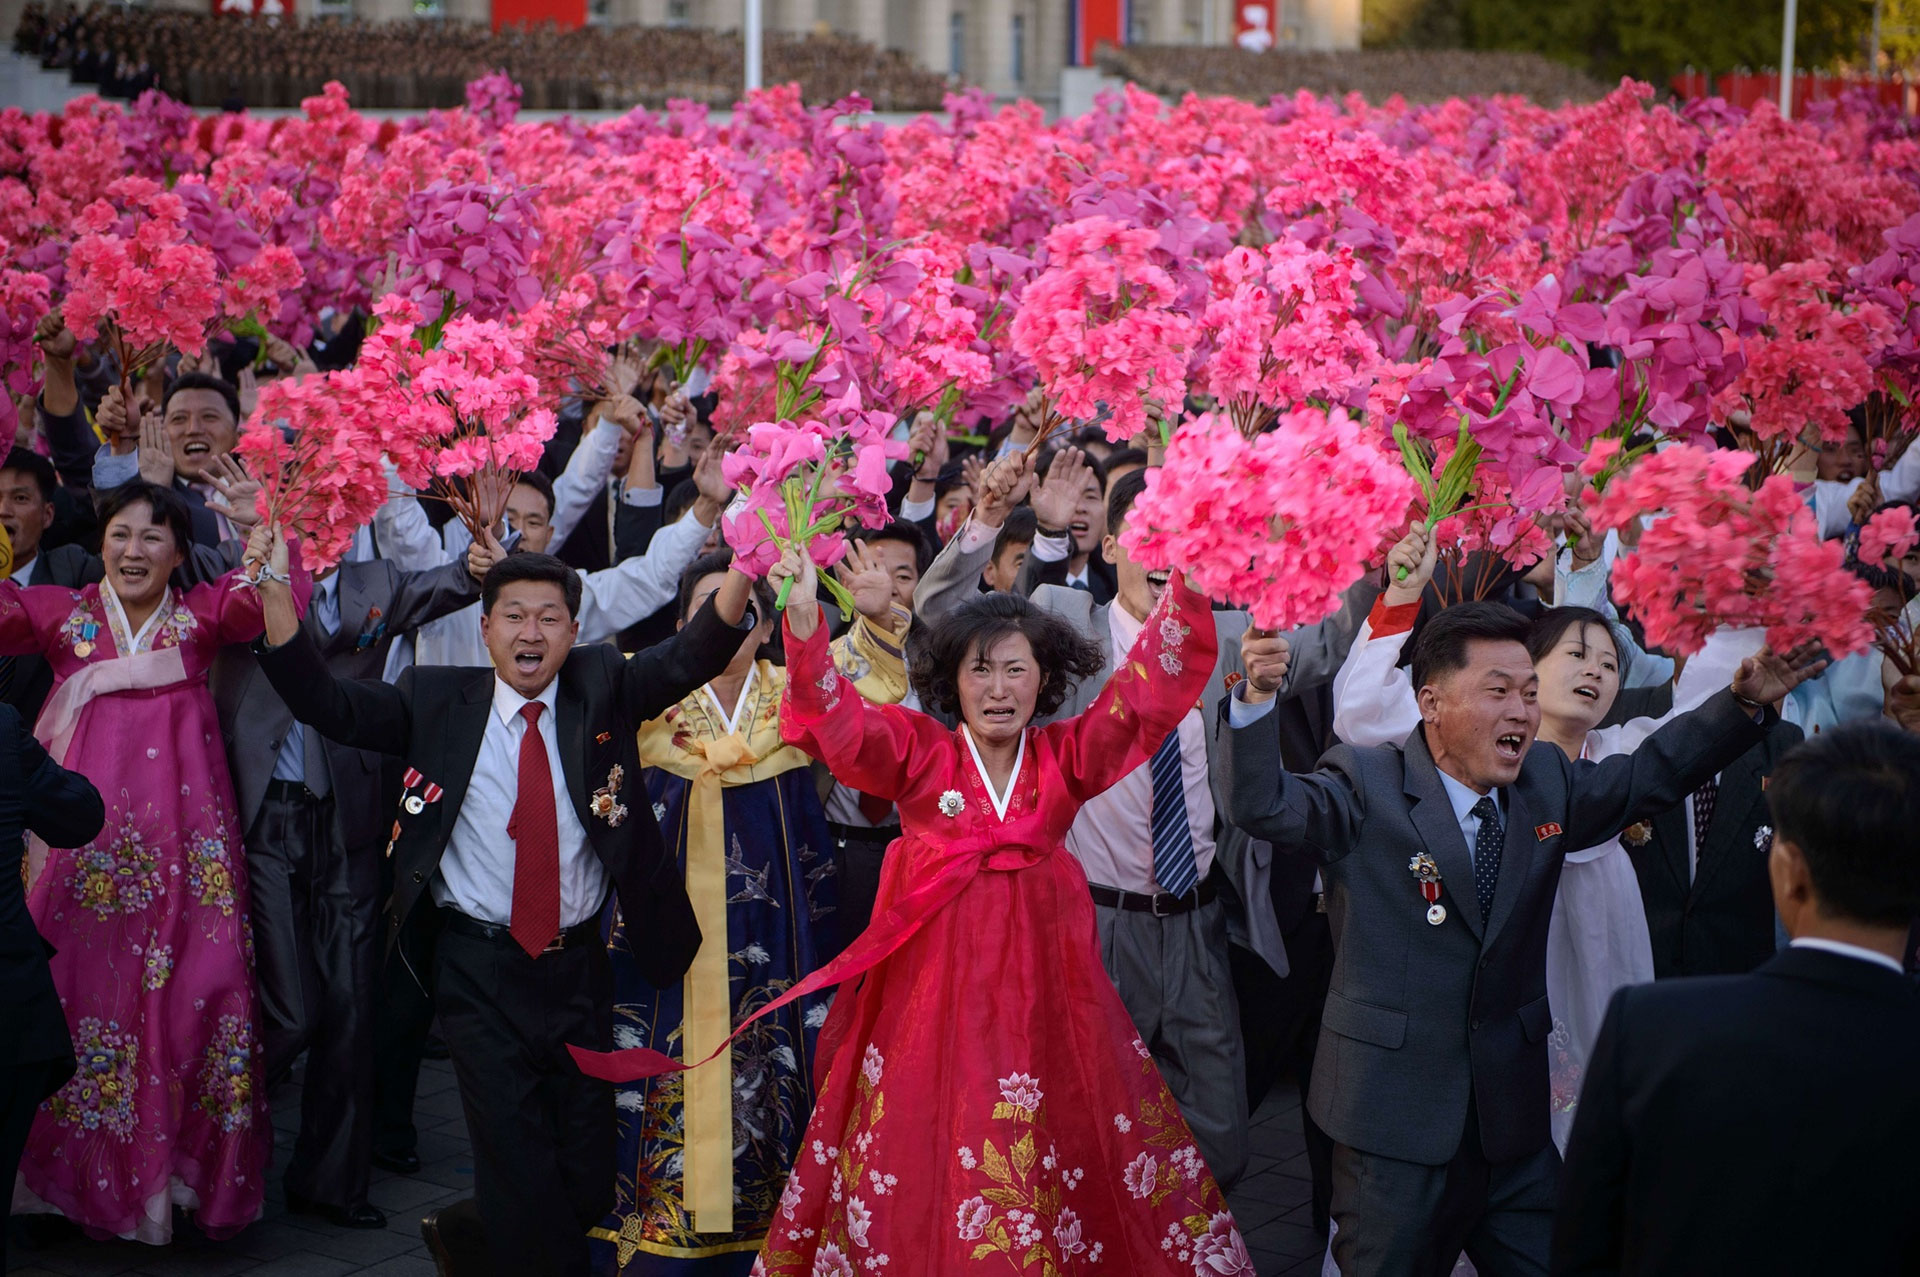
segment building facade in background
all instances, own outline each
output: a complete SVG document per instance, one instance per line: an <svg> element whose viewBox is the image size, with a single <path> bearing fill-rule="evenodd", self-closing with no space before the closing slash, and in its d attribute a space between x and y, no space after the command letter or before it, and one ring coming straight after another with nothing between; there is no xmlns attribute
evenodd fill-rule
<svg viewBox="0 0 1920 1277"><path fill-rule="evenodd" d="M1330 49L1359 48L1361 0L1274 0L1266 5L1238 0L763 0L767 30L795 34L832 30L908 54L929 68L980 86L1001 98L1028 97L1050 105L1058 103L1063 68L1090 65L1092 49L1103 39L1117 43ZM564 23L627 24L737 30L742 26L745 0L532 0L517 0L515 15L537 8ZM157 6L197 9L225 4L253 11L287 9L303 17L338 16L373 22L445 20L491 24L495 18L493 0L149 0ZM0 0L0 21L17 12L20 0Z"/></svg>

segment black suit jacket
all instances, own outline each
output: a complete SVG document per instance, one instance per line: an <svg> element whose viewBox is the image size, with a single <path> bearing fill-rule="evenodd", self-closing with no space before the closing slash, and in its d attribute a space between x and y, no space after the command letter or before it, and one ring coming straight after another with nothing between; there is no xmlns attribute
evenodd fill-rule
<svg viewBox="0 0 1920 1277"><path fill-rule="evenodd" d="M1914 1207L1915 1150L1920 1148L1920 1088L1913 1084L1914 1061L1920 1058L1920 989L1908 978L1860 959L1809 949L1789 949L1749 975L1672 981L1625 988L1614 997L1586 1073L1560 1188L1552 1257L1554 1274L1781 1274L1891 1274L1920 1272L1920 1211Z"/></svg>
<svg viewBox="0 0 1920 1277"><path fill-rule="evenodd" d="M51 1093L72 1074L74 1062L66 1019L47 964L52 949L36 930L26 904L23 882L24 834L30 831L56 849L83 846L98 834L105 820L101 796L87 778L58 766L33 737L19 714L9 706L0 705L0 1026L0 1068L44 1064L48 1067L41 1094Z"/></svg>
<svg viewBox="0 0 1920 1277"><path fill-rule="evenodd" d="M1016 583L1016 592L1030 596L1043 584L1067 587L1070 558L1043 562L1029 552ZM1096 549L1089 557L1087 569L1087 585L1096 605L1109 604L1117 593L1117 572Z"/></svg>
<svg viewBox="0 0 1920 1277"><path fill-rule="evenodd" d="M627 660L609 644L575 646L559 673L554 727L569 793L593 851L611 877L642 976L659 988L683 976L701 940L676 859L666 852L641 780L637 728L724 671L750 627L727 626L709 602L671 639ZM492 668L411 667L396 684L336 678L306 629L280 648L258 648L261 667L294 716L340 744L399 756L444 793L416 814L401 810L389 850L396 871L384 929L391 948L424 898L451 834L479 752L494 692L495 673ZM607 787L616 766L624 773L618 797L629 811L618 827L591 813L594 791Z"/></svg>
<svg viewBox="0 0 1920 1277"><path fill-rule="evenodd" d="M1764 741L1725 769L1696 869L1689 880L1689 814L1684 803L1651 817L1652 838L1641 847L1622 840L1637 872L1648 919L1656 977L1743 974L1769 960L1776 950L1775 914L1766 861L1771 844L1771 821L1763 783L1781 756L1804 737L1795 724L1774 722Z"/></svg>

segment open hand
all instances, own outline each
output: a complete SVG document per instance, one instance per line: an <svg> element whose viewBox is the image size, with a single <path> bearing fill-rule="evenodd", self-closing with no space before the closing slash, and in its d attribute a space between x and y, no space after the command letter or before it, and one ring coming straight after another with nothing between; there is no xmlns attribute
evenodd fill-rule
<svg viewBox="0 0 1920 1277"><path fill-rule="evenodd" d="M156 415L142 417L138 430L138 444L137 449L139 473L142 480L163 487L171 486L175 473L172 445L163 421Z"/></svg>
<svg viewBox="0 0 1920 1277"><path fill-rule="evenodd" d="M1809 641L1782 656L1766 648L1743 661L1733 680L1732 690L1737 697L1752 704L1772 704L1781 700L1797 686L1824 671L1828 664L1817 643Z"/></svg>
<svg viewBox="0 0 1920 1277"><path fill-rule="evenodd" d="M723 467L725 451L716 445L707 449L694 465L693 479L699 494L695 504L696 516L704 525L711 527L735 497L737 491L726 479Z"/></svg>
<svg viewBox="0 0 1920 1277"><path fill-rule="evenodd" d="M982 529L996 529L1003 526L1011 512L1026 497L1032 486L1032 457L1028 451L1007 453L983 468L973 489L977 498L973 518Z"/></svg>
<svg viewBox="0 0 1920 1277"><path fill-rule="evenodd" d="M241 421L245 422L253 416L258 402L259 389L257 377L252 366L241 368L236 381L236 389Z"/></svg>
<svg viewBox="0 0 1920 1277"><path fill-rule="evenodd" d="M1045 478L1033 491L1031 502L1038 522L1043 529L1059 532L1068 528L1080 503L1081 496L1091 472L1080 449L1068 446L1056 453Z"/></svg>
<svg viewBox="0 0 1920 1277"><path fill-rule="evenodd" d="M864 542L850 541L844 558L835 569L841 582L853 599L856 611L862 616L879 623L889 631L892 627L891 617L894 600L894 585L891 574L882 560Z"/></svg>
<svg viewBox="0 0 1920 1277"><path fill-rule="evenodd" d="M1250 628L1241 637L1241 658L1245 667L1248 700L1263 701L1277 694L1284 684L1290 662L1290 644L1286 638L1272 631Z"/></svg>
<svg viewBox="0 0 1920 1277"><path fill-rule="evenodd" d="M216 496L208 500L208 506L225 517L238 530L254 529L260 520L256 501L263 485L250 475L231 454L218 454L211 458L203 474L216 490Z"/></svg>

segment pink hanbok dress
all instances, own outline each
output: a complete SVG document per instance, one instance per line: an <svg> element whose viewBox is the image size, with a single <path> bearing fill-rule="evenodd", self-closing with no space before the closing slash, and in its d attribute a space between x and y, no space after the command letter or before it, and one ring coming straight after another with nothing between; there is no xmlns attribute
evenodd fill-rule
<svg viewBox="0 0 1920 1277"><path fill-rule="evenodd" d="M93 1234L162 1243L170 1240L174 1205L193 1212L200 1228L214 1238L236 1232L260 1216L273 1134L261 1079L245 863L220 727L206 674L221 647L258 637L263 623L257 594L229 577L182 592L170 591L140 631L132 633L118 599L104 583L79 590L0 583L0 654L41 653L53 667L56 682L35 733L56 760L92 779L106 803L107 823L96 840L79 849L30 848L29 907L36 926L57 950L51 966L74 1042L77 1074L37 1113L12 1197L14 1212L61 1212Z"/></svg>

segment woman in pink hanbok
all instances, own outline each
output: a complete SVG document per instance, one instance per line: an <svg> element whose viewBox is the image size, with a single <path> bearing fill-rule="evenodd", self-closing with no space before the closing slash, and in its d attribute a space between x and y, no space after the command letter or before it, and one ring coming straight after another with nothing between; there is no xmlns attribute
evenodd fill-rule
<svg viewBox="0 0 1920 1277"><path fill-rule="evenodd" d="M102 511L104 581L80 590L0 583L0 655L40 654L52 665L56 683L35 732L57 762L90 778L106 801L107 821L99 837L78 850L30 848L29 906L35 925L57 950L51 966L74 1042L78 1072L37 1113L14 1189L13 1211L64 1214L91 1234L165 1243L171 1236L173 1206L189 1210L209 1237L235 1233L259 1216L273 1139L258 1057L245 865L221 733L206 671L222 647L258 637L263 626L256 594L234 575L180 592L167 583L188 552L191 520L183 500L169 489L133 482L109 495Z"/></svg>

